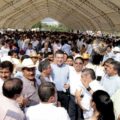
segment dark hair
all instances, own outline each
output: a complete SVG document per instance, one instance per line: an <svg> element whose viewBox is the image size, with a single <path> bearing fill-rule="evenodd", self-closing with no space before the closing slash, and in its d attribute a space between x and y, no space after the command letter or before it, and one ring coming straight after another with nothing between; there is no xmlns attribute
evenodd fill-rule
<svg viewBox="0 0 120 120"><path fill-rule="evenodd" d="M54 96L56 91L54 83L50 82L45 82L41 83L41 84L38 89L38 93L39 97L42 102L48 102L48 101L51 96Z"/></svg>
<svg viewBox="0 0 120 120"><path fill-rule="evenodd" d="M95 102L97 111L100 113L97 120L115 120L114 110L113 107L113 103L111 99L110 98L109 94L106 92L102 90L97 90L99 91L94 92L92 96L92 101Z"/></svg>
<svg viewBox="0 0 120 120"><path fill-rule="evenodd" d="M10 50L8 53L9 56L13 56L13 55L15 52L18 56L18 54L16 50Z"/></svg>
<svg viewBox="0 0 120 120"><path fill-rule="evenodd" d="M50 61L48 59L44 59L46 60L40 61L38 68L40 72L41 72L46 69L47 69L50 64Z"/></svg>
<svg viewBox="0 0 120 120"><path fill-rule="evenodd" d="M36 53L39 54L42 56L43 56L43 53L41 52Z"/></svg>
<svg viewBox="0 0 120 120"><path fill-rule="evenodd" d="M24 59L29 58L31 57L28 55L23 55L21 58L21 63Z"/></svg>
<svg viewBox="0 0 120 120"><path fill-rule="evenodd" d="M120 62L118 62L118 74L120 77Z"/></svg>
<svg viewBox="0 0 120 120"><path fill-rule="evenodd" d="M119 64L120 66L119 62L115 61L113 61L109 64L113 65L113 69L118 72L117 73L118 75L120 68Z"/></svg>
<svg viewBox="0 0 120 120"><path fill-rule="evenodd" d="M73 56L68 56L67 59L72 59L73 61Z"/></svg>
<svg viewBox="0 0 120 120"><path fill-rule="evenodd" d="M21 93L23 86L23 82L18 78L11 78L7 80L6 80L3 85L2 89L3 91L3 95L9 98L13 98L15 96L13 95L20 94Z"/></svg>
<svg viewBox="0 0 120 120"><path fill-rule="evenodd" d="M64 52L61 50L57 50L55 53L55 57L56 55L57 54L63 54L64 56Z"/></svg>
<svg viewBox="0 0 120 120"><path fill-rule="evenodd" d="M73 47L71 50L76 53L78 53L79 52L77 48L78 47Z"/></svg>
<svg viewBox="0 0 120 120"><path fill-rule="evenodd" d="M53 55L53 52L49 52L48 51L47 56L52 55Z"/></svg>
<svg viewBox="0 0 120 120"><path fill-rule="evenodd" d="M9 61L4 61L0 63L0 69L6 69L4 68L10 69L8 70L12 73L14 68L13 64Z"/></svg>
<svg viewBox="0 0 120 120"><path fill-rule="evenodd" d="M31 43L29 41L28 46L33 44Z"/></svg>
<svg viewBox="0 0 120 120"><path fill-rule="evenodd" d="M64 51L64 55L68 56L69 55L65 52Z"/></svg>
<svg viewBox="0 0 120 120"><path fill-rule="evenodd" d="M92 80L95 80L96 79L96 75L93 69L89 68L86 68L82 70L82 73L85 72L91 75Z"/></svg>
<svg viewBox="0 0 120 120"><path fill-rule="evenodd" d="M82 61L84 64L84 61L82 57L76 57L74 61L76 61L78 59Z"/></svg>
<svg viewBox="0 0 120 120"><path fill-rule="evenodd" d="M114 59L112 58L108 58L104 63L105 66L105 63L110 63L114 61Z"/></svg>
<svg viewBox="0 0 120 120"><path fill-rule="evenodd" d="M108 45L107 48L112 48L112 45Z"/></svg>

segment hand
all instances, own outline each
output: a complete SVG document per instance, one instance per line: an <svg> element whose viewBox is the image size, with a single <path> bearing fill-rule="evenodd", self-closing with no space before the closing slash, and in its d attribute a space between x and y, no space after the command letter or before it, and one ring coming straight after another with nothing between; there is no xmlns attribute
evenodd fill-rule
<svg viewBox="0 0 120 120"><path fill-rule="evenodd" d="M22 96L21 96L16 99L16 100L20 107L22 107L26 106L27 102L28 104L28 99L27 99Z"/></svg>
<svg viewBox="0 0 120 120"><path fill-rule="evenodd" d="M64 88L67 89L71 86L68 84L64 84Z"/></svg>
<svg viewBox="0 0 120 120"><path fill-rule="evenodd" d="M78 88L75 93L75 96L76 98L81 96L82 92L82 89L78 90Z"/></svg>
<svg viewBox="0 0 120 120"><path fill-rule="evenodd" d="M120 120L120 114L118 117L118 120Z"/></svg>
<svg viewBox="0 0 120 120"><path fill-rule="evenodd" d="M78 105L79 103L82 99L81 97L82 91L82 90L81 88L80 90L76 90L75 95L75 100Z"/></svg>
<svg viewBox="0 0 120 120"><path fill-rule="evenodd" d="M86 89L87 88L89 87L89 83L88 80L84 80L83 82L82 80L82 83Z"/></svg>

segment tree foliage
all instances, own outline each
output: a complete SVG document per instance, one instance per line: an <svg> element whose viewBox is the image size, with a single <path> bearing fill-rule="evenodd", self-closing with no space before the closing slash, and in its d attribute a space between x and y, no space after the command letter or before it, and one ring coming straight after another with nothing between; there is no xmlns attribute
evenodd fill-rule
<svg viewBox="0 0 120 120"><path fill-rule="evenodd" d="M68 29L65 25L61 24L57 25L49 25L44 23L38 22L38 23L32 26L32 28L39 28L40 30L49 31L55 31L64 32L68 32L69 31L69 27Z"/></svg>

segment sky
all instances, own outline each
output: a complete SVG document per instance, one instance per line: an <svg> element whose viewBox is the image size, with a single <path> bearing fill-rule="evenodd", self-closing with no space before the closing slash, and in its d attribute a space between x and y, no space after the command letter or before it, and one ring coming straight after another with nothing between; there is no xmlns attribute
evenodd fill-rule
<svg viewBox="0 0 120 120"><path fill-rule="evenodd" d="M53 19L48 17L49 18L47 18L44 19L40 22L45 23L49 25L59 25L59 22Z"/></svg>

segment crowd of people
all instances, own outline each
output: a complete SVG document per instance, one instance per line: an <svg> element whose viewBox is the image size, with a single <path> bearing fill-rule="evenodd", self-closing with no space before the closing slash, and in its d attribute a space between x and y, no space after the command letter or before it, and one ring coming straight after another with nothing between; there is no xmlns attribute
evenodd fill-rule
<svg viewBox="0 0 120 120"><path fill-rule="evenodd" d="M120 96L120 38L118 37L106 35L90 35L86 33L71 33L49 32L34 32L30 31L20 32L16 31L14 32L6 31L0 34L0 120L49 120L47 119L56 120L120 120L120 99L118 99ZM102 41L106 44L106 48L104 51L100 50L103 48L98 48L99 52L96 51L93 46L94 40ZM103 52L101 55L100 52Z"/></svg>

